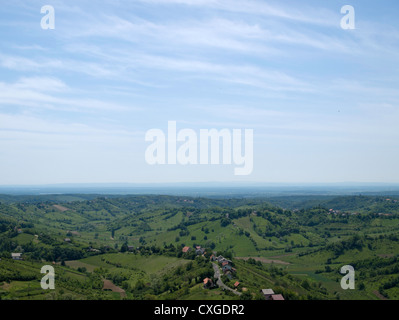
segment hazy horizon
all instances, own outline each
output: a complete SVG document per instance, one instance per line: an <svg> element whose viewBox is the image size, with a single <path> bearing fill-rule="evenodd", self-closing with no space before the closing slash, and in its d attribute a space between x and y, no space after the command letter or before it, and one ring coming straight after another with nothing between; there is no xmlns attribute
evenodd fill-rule
<svg viewBox="0 0 399 320"><path fill-rule="evenodd" d="M319 196L323 195L330 196L364 195L399 196L399 184L390 184L378 183L374 184L350 183L299 184L271 183L227 183L223 182L201 183L148 183L144 184L136 183L119 183L69 184L37 185L12 185L8 186L0 185L0 195L23 196L72 195L74 194L123 196L128 195L157 195L215 197L246 197L250 198L265 197L292 196Z"/></svg>
<svg viewBox="0 0 399 320"><path fill-rule="evenodd" d="M74 183L75 182L60 183L27 184L0 184L0 187L18 187L41 186L148 186L155 186L160 185L164 186L185 185L204 185L227 186L271 186L269 187L278 186L354 186L399 186L399 182L359 182L353 181L331 182L282 182L242 181L244 182L236 181L189 181L191 182L183 181L167 181L165 182L82 182Z"/></svg>

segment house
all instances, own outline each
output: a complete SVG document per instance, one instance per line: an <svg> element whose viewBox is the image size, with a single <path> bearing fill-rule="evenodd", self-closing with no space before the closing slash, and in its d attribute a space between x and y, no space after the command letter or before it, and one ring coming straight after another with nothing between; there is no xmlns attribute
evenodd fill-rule
<svg viewBox="0 0 399 320"><path fill-rule="evenodd" d="M201 255L204 254L205 250L206 249L199 247L201 246L196 246L196 250L195 251L197 255Z"/></svg>
<svg viewBox="0 0 399 320"><path fill-rule="evenodd" d="M227 259L223 257L222 257L219 262L220 263L223 265L223 263L225 263L233 265L233 262L232 261Z"/></svg>
<svg viewBox="0 0 399 320"><path fill-rule="evenodd" d="M216 259L215 255L213 253L210 257L211 262L212 261L215 261Z"/></svg>
<svg viewBox="0 0 399 320"><path fill-rule="evenodd" d="M133 246L129 246L128 244L128 251L134 251L135 249L135 247Z"/></svg>
<svg viewBox="0 0 399 320"><path fill-rule="evenodd" d="M205 278L203 281L204 285L203 285L205 289L212 288L214 285L212 279L208 278Z"/></svg>
<svg viewBox="0 0 399 320"><path fill-rule="evenodd" d="M262 289L261 291L263 295L265 298L265 300L271 300L272 295L274 295L274 291L271 289Z"/></svg>
<svg viewBox="0 0 399 320"><path fill-rule="evenodd" d="M285 300L283 296L280 294L275 294L271 296L271 300Z"/></svg>
<svg viewBox="0 0 399 320"><path fill-rule="evenodd" d="M22 233L22 229L20 228L15 227L14 230L15 231L19 234Z"/></svg>
<svg viewBox="0 0 399 320"><path fill-rule="evenodd" d="M22 253L11 253L11 256L13 260L22 260Z"/></svg>
<svg viewBox="0 0 399 320"><path fill-rule="evenodd" d="M222 269L222 270L224 273L228 271L231 271L232 269L231 265L227 264L223 266Z"/></svg>
<svg viewBox="0 0 399 320"><path fill-rule="evenodd" d="M182 250L183 253L185 253L189 252L190 248L191 247L185 246Z"/></svg>
<svg viewBox="0 0 399 320"><path fill-rule="evenodd" d="M237 288L240 284L237 280L234 284L234 287Z"/></svg>
<svg viewBox="0 0 399 320"><path fill-rule="evenodd" d="M233 275L231 271L227 271L226 270L225 275L229 280L232 280L233 279Z"/></svg>
<svg viewBox="0 0 399 320"><path fill-rule="evenodd" d="M71 241L71 239L69 238L65 238L64 241L70 243Z"/></svg>
<svg viewBox="0 0 399 320"><path fill-rule="evenodd" d="M221 263L226 260L223 256L219 255L221 256L219 256L215 259L220 263Z"/></svg>

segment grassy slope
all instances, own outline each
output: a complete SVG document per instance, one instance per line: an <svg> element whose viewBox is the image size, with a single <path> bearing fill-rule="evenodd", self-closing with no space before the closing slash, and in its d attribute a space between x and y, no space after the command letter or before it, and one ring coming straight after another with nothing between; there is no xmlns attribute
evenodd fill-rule
<svg viewBox="0 0 399 320"><path fill-rule="evenodd" d="M23 219L34 222L36 231L50 233L55 239L62 241L66 236L68 231L78 231L77 235L71 235L74 247L109 245L112 249L117 244L119 248L126 241L131 245L138 246L140 238L144 238L146 246L156 245L161 247L165 244L186 245L192 246L197 243L205 247L214 242L215 250L227 250L233 252L235 256L249 257L254 256L268 257L289 254L279 258L291 263L286 270L302 279L308 279L316 283L322 282L331 294L338 292L342 298L377 298L373 291L377 290L384 279L376 277L365 282L366 290L362 292L341 291L338 280L341 276L337 271L340 266L384 254L395 254L399 249L396 243L388 241L378 244L369 249L346 251L335 260L333 253L323 249L327 244L342 241L356 233L376 236L399 233L399 219L395 218L376 217L366 222L355 217L338 218L320 213L322 220L314 225L308 223L320 219L312 217L307 218L302 213L289 217L272 211L270 220L254 214L234 219L227 226L222 227L221 223L224 213L216 214L204 209L199 212L189 206L207 207L206 200L186 204L172 197L156 200L146 197L144 205L133 199L94 200L61 204L70 210L62 212L50 204L35 204L13 205L6 207L7 215L19 221ZM84 259L71 266L78 267L87 266L86 270L91 271L99 267L107 268L111 274L126 272L130 277L129 284L133 286L139 278L148 279L151 274L158 274L169 265L172 269L179 262L167 257L165 261L152 257L147 263L141 258L136 261L135 255L103 255ZM355 200L341 199L337 202L337 208L354 208L359 205L361 210L374 213L370 208L381 210L387 205L382 199L374 202L368 197L361 206L357 197ZM300 226L298 231L281 236L263 236L259 234L268 228L272 230L284 230L288 224L296 224ZM31 234L22 233L11 239L21 246L35 240ZM199 222L187 226L188 234L180 236L181 228L176 228L180 223L194 220ZM336 272L315 273L319 270L324 270L328 259L332 259L331 266ZM202 291L190 287L193 296L200 296ZM304 252L316 249L322 249L316 253L298 256ZM388 209L397 210L398 203L388 203ZM395 288L388 290L391 297L398 297ZM119 263L123 267L116 267L104 262ZM275 221L282 223L282 228L278 229ZM111 229L116 235L111 239ZM249 207L238 205L236 209ZM328 204L333 207L334 203L329 200ZM286 252L288 246L295 247ZM38 240L38 245L46 246ZM216 216L216 221L209 220Z"/></svg>

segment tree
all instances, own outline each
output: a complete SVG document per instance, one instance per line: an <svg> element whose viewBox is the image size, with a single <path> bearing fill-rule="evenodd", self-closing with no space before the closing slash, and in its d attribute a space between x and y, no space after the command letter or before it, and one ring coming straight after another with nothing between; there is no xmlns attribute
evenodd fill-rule
<svg viewBox="0 0 399 320"><path fill-rule="evenodd" d="M121 250L119 251L124 252L128 251L128 245L126 241L121 247Z"/></svg>
<svg viewBox="0 0 399 320"><path fill-rule="evenodd" d="M305 280L303 280L301 284L304 289L309 290L310 288L310 284L306 278Z"/></svg>
<svg viewBox="0 0 399 320"><path fill-rule="evenodd" d="M246 291L242 293L240 297L240 300L252 300L252 296L250 292Z"/></svg>
<svg viewBox="0 0 399 320"><path fill-rule="evenodd" d="M225 227L230 224L230 220L225 218L222 218L220 224L221 222L221 226L224 227Z"/></svg>

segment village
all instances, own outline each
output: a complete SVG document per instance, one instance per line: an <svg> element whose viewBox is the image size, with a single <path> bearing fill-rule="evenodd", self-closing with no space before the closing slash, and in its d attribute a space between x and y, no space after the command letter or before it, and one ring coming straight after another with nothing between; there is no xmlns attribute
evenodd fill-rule
<svg viewBox="0 0 399 320"><path fill-rule="evenodd" d="M237 271L232 260L226 258L221 255L217 256L213 252L209 258L209 259L212 264L214 272L213 278L207 277L203 279L203 289L208 290L218 287L224 291L226 290L240 297L247 289L238 281L234 281ZM258 290L261 293L265 300L285 300L281 294L276 294L271 288L263 289L263 288ZM198 246L192 247L186 246L181 249L183 254L193 253L197 256L201 256L205 258L206 252L205 248ZM23 253L19 252L13 252L11 255L12 260L23 260ZM224 283L222 279L222 276L230 281L233 280L234 282L233 286L231 287ZM136 248L133 246L129 246L128 251L131 252ZM70 239L64 239L66 243Z"/></svg>
<svg viewBox="0 0 399 320"><path fill-rule="evenodd" d="M237 271L232 260L228 259L221 255L217 256L215 251L210 255L209 259L213 266L214 274L213 279L209 277L203 278L203 288L207 290L219 287L224 291L226 290L240 297L248 289L244 287L239 281L235 281L232 287L225 284L222 279L222 276L229 281L234 280ZM206 249L198 245L194 245L194 247L184 246L182 249L182 254L192 254L206 258ZM269 289L260 289L260 292L265 300L285 300L281 294L276 294L272 289L268 288ZM23 252L11 252L11 260L23 260ZM127 252L133 252L140 248L133 246L127 246ZM71 243L71 238L64 238L64 243ZM18 229L17 232L22 234L22 229ZM89 251L97 251L99 250L90 248ZM23 249L19 247L18 249Z"/></svg>
<svg viewBox="0 0 399 320"><path fill-rule="evenodd" d="M241 288L241 292L238 290L241 285L240 281L235 281L233 287L235 288L232 288L223 283L222 278L222 273L229 280L233 280L237 271L232 261L220 255L216 257L214 253L210 256L210 260L213 266L215 272L214 276L214 280L208 277L203 280L203 289L211 289L217 286L224 290L228 290L239 296L244 292L248 290L244 287ZM259 289L265 300L285 300L281 294L276 294L273 290L269 288L270 289ZM205 257L205 249L200 246L196 246L193 248L186 246L182 248L182 253L187 253L191 251L191 250L195 250L195 254Z"/></svg>

